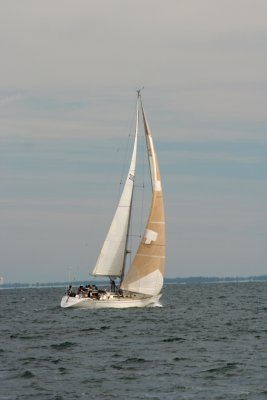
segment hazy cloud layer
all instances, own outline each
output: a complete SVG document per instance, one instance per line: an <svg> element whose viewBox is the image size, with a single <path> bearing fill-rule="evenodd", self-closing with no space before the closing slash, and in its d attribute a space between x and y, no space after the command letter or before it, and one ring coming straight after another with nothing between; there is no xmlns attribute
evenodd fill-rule
<svg viewBox="0 0 267 400"><path fill-rule="evenodd" d="M67 270L72 267L74 276L84 278L93 266L113 212L118 194L124 152L133 124L136 88L145 85L143 100L156 141L164 183L168 233L167 275L242 275L266 273L267 199L266 179L267 171L266 143L267 65L267 2L263 0L166 0L138 0L133 2L122 0L46 0L1 1L0 26L0 169L1 189L0 208L1 228L0 249L1 253L0 274L7 281L46 281L67 279Z"/></svg>

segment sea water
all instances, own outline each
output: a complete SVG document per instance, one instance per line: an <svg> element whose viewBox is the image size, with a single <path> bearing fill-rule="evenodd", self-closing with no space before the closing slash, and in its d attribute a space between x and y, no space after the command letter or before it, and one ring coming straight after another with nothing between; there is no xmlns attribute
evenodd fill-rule
<svg viewBox="0 0 267 400"><path fill-rule="evenodd" d="M118 309L82 310L60 309L59 304L64 290L59 288L0 290L1 337L0 342L0 399L12 400L19 399L99 399L103 400L122 399L182 399L213 400L217 399L262 400L267 398L267 283L253 283L202 284L198 285L165 285L160 307L137 309Z"/></svg>

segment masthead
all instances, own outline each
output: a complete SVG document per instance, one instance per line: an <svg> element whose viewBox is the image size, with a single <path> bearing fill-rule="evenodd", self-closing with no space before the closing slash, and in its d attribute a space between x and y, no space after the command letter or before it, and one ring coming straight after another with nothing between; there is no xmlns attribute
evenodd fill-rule
<svg viewBox="0 0 267 400"><path fill-rule="evenodd" d="M141 88L136 90L137 92L138 99L140 96L141 98L141 92L144 88L144 86Z"/></svg>

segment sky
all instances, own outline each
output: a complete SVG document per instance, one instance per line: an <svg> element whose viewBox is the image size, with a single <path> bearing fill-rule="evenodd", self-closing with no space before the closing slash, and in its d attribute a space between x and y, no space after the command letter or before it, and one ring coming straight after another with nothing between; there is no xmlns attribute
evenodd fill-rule
<svg viewBox="0 0 267 400"><path fill-rule="evenodd" d="M124 147L132 125L137 88L144 86L142 98L153 135L161 169L166 213L167 244L166 277L207 276L245 276L267 274L267 153L267 111L267 2L263 0L59 0L0 0L0 274L6 282L50 282L71 279L86 279L93 268L116 206Z"/></svg>

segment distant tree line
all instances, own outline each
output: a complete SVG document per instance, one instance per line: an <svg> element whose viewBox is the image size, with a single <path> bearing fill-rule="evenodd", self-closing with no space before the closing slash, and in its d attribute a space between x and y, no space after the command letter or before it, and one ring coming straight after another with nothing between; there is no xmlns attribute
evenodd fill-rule
<svg viewBox="0 0 267 400"><path fill-rule="evenodd" d="M57 287L65 287L67 288L69 286L70 282L48 282L42 283L38 282L34 283L23 283L19 282L17 283L5 283L0 286L0 288L36 288ZM76 282L71 282L72 286L77 286L84 285L84 281L74 281ZM100 286L103 284L109 284L109 281L104 281L102 282L98 281L96 282L90 281L90 283L99 285Z"/></svg>
<svg viewBox="0 0 267 400"><path fill-rule="evenodd" d="M190 284L211 283L235 282L260 281L267 281L267 275L262 275L260 276L254 276L242 277L238 276L234 277L205 277L201 276L191 277L179 278L181 277L171 278L165 278L164 282L166 283L185 284Z"/></svg>
<svg viewBox="0 0 267 400"><path fill-rule="evenodd" d="M207 283L240 282L246 282L250 281L252 282L267 281L267 275L260 275L262 276L234 277L205 277L201 276L180 278L181 277L171 278L165 278L164 281L165 284L203 284ZM0 288L34 288L57 287L68 287L69 282L51 282L43 283L38 282L34 283L1 283ZM90 283L95 284L98 286L102 286L109 285L109 280L105 280L101 281L95 281ZM79 286L84 284L84 281L76 281L71 283L74 286Z"/></svg>

